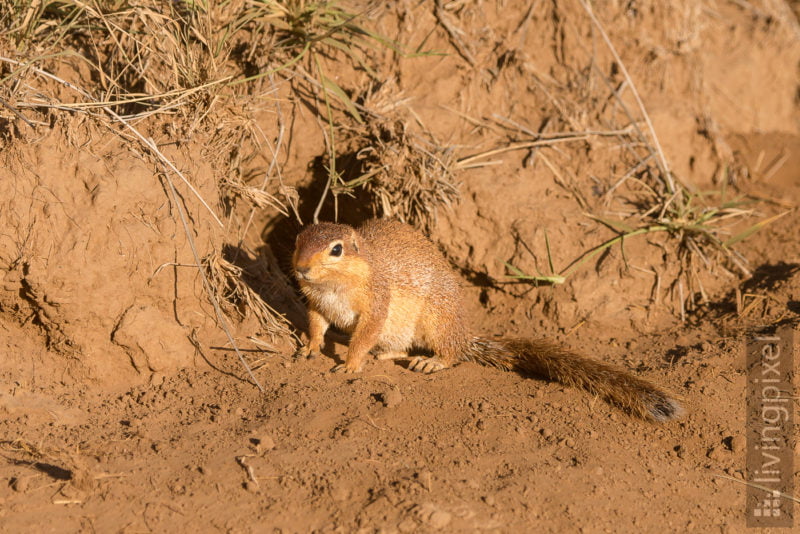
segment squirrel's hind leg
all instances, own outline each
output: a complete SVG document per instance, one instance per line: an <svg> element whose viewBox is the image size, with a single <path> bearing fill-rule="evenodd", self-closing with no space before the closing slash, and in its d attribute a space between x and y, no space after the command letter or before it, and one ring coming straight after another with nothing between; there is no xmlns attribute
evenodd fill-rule
<svg viewBox="0 0 800 534"><path fill-rule="evenodd" d="M421 319L424 325L424 335L420 344L421 348L429 349L434 353L434 357L414 357L411 361L408 368L414 371L428 374L448 368L460 360L465 347L466 334L463 322L458 310L440 309L434 308L435 313L431 313Z"/></svg>
<svg viewBox="0 0 800 534"><path fill-rule="evenodd" d="M418 356L413 358L409 364L408 369L417 372L428 374L450 367L438 357L428 357Z"/></svg>

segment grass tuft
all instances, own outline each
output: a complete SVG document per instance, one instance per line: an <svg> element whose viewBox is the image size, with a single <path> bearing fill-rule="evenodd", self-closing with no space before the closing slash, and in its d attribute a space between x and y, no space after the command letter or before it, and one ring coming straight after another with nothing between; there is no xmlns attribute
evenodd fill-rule
<svg viewBox="0 0 800 534"><path fill-rule="evenodd" d="M581 268L604 252L637 236L658 233L669 237L665 250L678 267L676 278L666 284L671 289L677 288L680 314L685 318L685 310L694 307L697 299L708 300L699 275L700 269L713 270L719 266L743 276L751 275L746 259L735 249L738 243L792 211L788 210L751 224L745 222L756 215L752 199L740 198L727 200L726 181L717 191L697 192L675 176L661 146L655 129L633 80L607 32L588 2L579 0L593 28L605 43L613 69L601 68L603 62L595 48L587 46L587 77L575 79L578 94L601 90L601 94L587 99L560 100L544 81L534 75L534 81L551 103L568 130L553 134L532 131L509 119L499 117L501 126L517 134L522 133L530 137L466 159L462 162L472 165L474 160L512 150L527 149L553 149L555 142L584 142L592 147L598 138L618 137L623 156L632 161L628 170L603 192L603 206L591 206L572 180L543 154L538 155L553 173L556 183L571 193L590 218L612 230L617 235L581 253L558 272L553 268L549 241L545 233L546 254L550 265L550 274L530 274L505 261L509 279L535 283L562 284ZM608 207L613 200L623 200L628 216L622 219L591 214L597 207ZM603 128L587 127L569 110L579 102L586 106L582 116L595 116ZM612 80L609 70L619 71L622 82ZM733 227L747 225L743 230L733 233ZM627 190L628 198L620 199L622 190ZM591 83L598 79L603 85ZM575 32L580 43L581 36Z"/></svg>
<svg viewBox="0 0 800 534"><path fill-rule="evenodd" d="M176 184L189 190L226 234L244 239L256 209L297 217L297 192L283 185L277 160L286 149L280 97L318 105L313 110L325 125L331 169L328 189L336 195L343 186L334 166L338 151L336 134L342 123L364 125L363 113L351 98L352 90L341 87L330 73L343 66L364 72L370 80L379 76L372 62L378 51L388 49L402 54L399 45L363 26L365 12L352 13L338 1L205 0L84 2L80 0L0 0L0 44L6 52L0 59L0 113L35 131L63 114L78 115L112 131L162 169L169 188L165 192L179 214L219 324L240 356L220 309L229 315L254 314L268 334L290 338L285 319L261 300L258 294L241 279L241 271L215 251L201 259L192 240L201 217L181 211L182 193L172 186L172 175L181 178ZM187 144L198 132L208 141L204 148L214 169L218 198L205 200L193 183L195 178L178 169L162 146ZM241 165L267 153L273 158L262 180L243 179ZM281 130L275 141L258 128L257 115L265 111L277 114ZM245 223L233 215L240 202L251 212ZM259 385L245 361L241 360L254 382ZM8 141L22 133L12 128ZM321 102L307 96L317 93Z"/></svg>

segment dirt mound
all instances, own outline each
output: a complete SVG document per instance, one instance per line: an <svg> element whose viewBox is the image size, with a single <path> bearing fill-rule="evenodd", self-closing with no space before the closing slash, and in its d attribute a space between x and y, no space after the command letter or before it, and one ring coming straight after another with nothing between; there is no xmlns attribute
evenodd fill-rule
<svg viewBox="0 0 800 534"><path fill-rule="evenodd" d="M319 3L195 5L123 2L113 10L48 3L14 4L1 16L0 93L0 325L0 531L237 530L395 532L493 530L583 531L744 528L744 330L752 325L796 325L800 315L800 238L795 220L800 194L800 108L797 101L800 27L791 6L782 2L617 2L593 11L577 0L568 2ZM297 362L292 355L305 326L303 307L290 278L289 261L297 229L315 218L356 223L373 216L400 218L426 230L464 280L469 315L477 333L548 336L590 356L626 367L684 396L689 414L678 423L659 426L635 420L583 392L466 363L428 377L409 372L400 364L368 361L364 374L348 378L327 372L344 352L343 339L333 338L325 358Z"/></svg>

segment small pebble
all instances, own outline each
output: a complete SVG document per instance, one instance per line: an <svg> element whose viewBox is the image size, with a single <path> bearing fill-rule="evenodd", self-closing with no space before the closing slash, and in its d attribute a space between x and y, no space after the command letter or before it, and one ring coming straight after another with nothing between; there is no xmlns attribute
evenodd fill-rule
<svg viewBox="0 0 800 534"><path fill-rule="evenodd" d="M732 452L737 453L741 452L745 449L746 443L746 439L742 436L733 436L730 440L730 447Z"/></svg>
<svg viewBox="0 0 800 534"><path fill-rule="evenodd" d="M489 506L494 506L496 502L496 500L494 496L490 495L487 495L483 497L483 502Z"/></svg>
<svg viewBox="0 0 800 534"><path fill-rule="evenodd" d="M408 517L398 524L398 530L403 533L411 533L417 531L417 524L412 518Z"/></svg>
<svg viewBox="0 0 800 534"><path fill-rule="evenodd" d="M265 452L273 450L276 446L274 441L272 437L266 434L261 434L252 439L256 442L256 446L260 452Z"/></svg>
<svg viewBox="0 0 800 534"><path fill-rule="evenodd" d="M382 394L381 398L383 403L385 407L390 408L394 407L398 405L402 402L403 398L402 394L396 389L392 389Z"/></svg>
<svg viewBox="0 0 800 534"><path fill-rule="evenodd" d="M549 428L542 428L540 431L541 435L545 438L549 438L552 437L553 433Z"/></svg>
<svg viewBox="0 0 800 534"><path fill-rule="evenodd" d="M350 497L350 491L345 487L340 485L336 487L331 490L331 497L334 501L338 502L342 502L347 501Z"/></svg>
<svg viewBox="0 0 800 534"><path fill-rule="evenodd" d="M258 492L259 488L258 484L252 480L248 480L245 485L246 490L252 493L254 493Z"/></svg>
<svg viewBox="0 0 800 534"><path fill-rule="evenodd" d="M416 472L414 476L419 483L429 491L431 490L432 480L432 472L425 470L421 470L423 471Z"/></svg>
<svg viewBox="0 0 800 534"><path fill-rule="evenodd" d="M432 513L427 522L433 529L439 530L445 528L451 521L452 517L450 513L441 510L437 510Z"/></svg>
<svg viewBox="0 0 800 534"><path fill-rule="evenodd" d="M25 493L29 489L30 485L30 478L23 478L17 477L12 484L12 488L16 491L20 493Z"/></svg>

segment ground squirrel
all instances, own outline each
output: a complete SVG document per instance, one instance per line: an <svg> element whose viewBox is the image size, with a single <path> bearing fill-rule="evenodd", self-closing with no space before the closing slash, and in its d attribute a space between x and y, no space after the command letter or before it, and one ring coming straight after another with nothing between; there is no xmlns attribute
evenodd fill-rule
<svg viewBox="0 0 800 534"><path fill-rule="evenodd" d="M293 260L295 274L308 302L309 343L300 351L308 357L319 355L327 329L332 324L351 335L345 362L332 368L334 372L358 373L371 350L381 359L407 357L411 348L432 352L433 356L412 358L408 369L428 373L446 368L458 361L472 361L506 370L541 376L571 386L582 387L635 415L652 420L663 421L678 417L683 410L677 399L666 391L617 367L578 355L550 341L527 339L492 339L470 335L462 304L462 290L457 276L431 241L409 225L394 221L373 219L356 228L344 224L322 223L307 227L298 235Z"/></svg>

